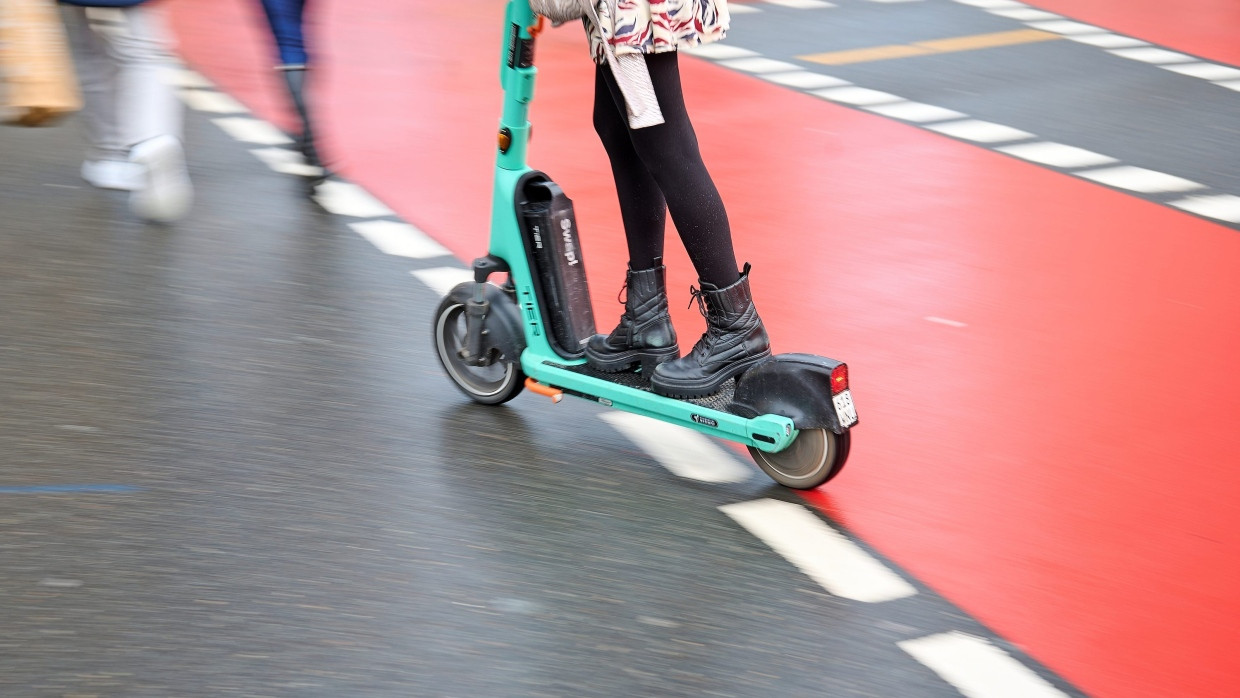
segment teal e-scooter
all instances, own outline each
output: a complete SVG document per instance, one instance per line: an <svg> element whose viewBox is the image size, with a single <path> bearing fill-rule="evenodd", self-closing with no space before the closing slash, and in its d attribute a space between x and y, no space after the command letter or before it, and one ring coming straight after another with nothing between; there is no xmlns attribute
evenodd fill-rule
<svg viewBox="0 0 1240 698"><path fill-rule="evenodd" d="M504 96L493 190L489 253L473 262L474 281L459 284L443 299L434 316L433 337L437 355L454 384L474 401L492 406L509 401L525 388L559 402L566 393L607 406L677 424L745 445L758 465L779 484L798 489L814 488L836 476L845 464L850 449L850 430L858 421L849 386L847 364L836 360L808 354L773 355L723 385L718 393L701 398L677 399L653 393L647 372L605 373L592 370L584 360L584 344L596 332L572 202L548 176L527 166L526 158L531 126L527 116L535 85L534 40L543 20L531 11L527 0L509 0L506 5L505 38L499 74ZM491 282L492 275L506 275L501 284Z"/></svg>

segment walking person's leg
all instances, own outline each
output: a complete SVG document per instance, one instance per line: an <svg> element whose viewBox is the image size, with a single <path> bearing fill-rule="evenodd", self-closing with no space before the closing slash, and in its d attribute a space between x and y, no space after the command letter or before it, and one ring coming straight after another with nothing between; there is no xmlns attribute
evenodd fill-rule
<svg viewBox="0 0 1240 698"><path fill-rule="evenodd" d="M61 10L71 50L77 58L76 65L83 98L83 122L89 147L81 168L81 177L93 186L108 189L131 190L141 187L141 169L128 161L128 149L122 138L117 101L117 66L110 56L104 40L91 29L86 7L63 6Z"/></svg>
<svg viewBox="0 0 1240 698"><path fill-rule="evenodd" d="M168 78L171 65L167 47L168 40L158 8L143 6L109 10L87 9L91 30L99 40L115 70L114 97L121 144L128 151L128 160L142 168L144 182L131 194L130 205L135 214L147 220L169 222L179 219L188 211L192 201L192 186L188 176L182 142L183 109Z"/></svg>
<svg viewBox="0 0 1240 698"><path fill-rule="evenodd" d="M280 64L275 67L281 74L291 101L300 121L301 130L297 138L298 149L303 155L307 164L321 169L323 165L315 139L315 131L306 95L306 85L310 58L305 46L304 27L305 0L262 0L262 6L275 42ZM322 171L311 177L311 189L327 175Z"/></svg>

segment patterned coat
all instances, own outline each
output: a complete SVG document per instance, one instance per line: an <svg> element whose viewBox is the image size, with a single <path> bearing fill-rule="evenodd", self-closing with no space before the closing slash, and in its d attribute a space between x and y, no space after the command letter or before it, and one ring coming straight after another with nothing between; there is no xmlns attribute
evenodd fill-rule
<svg viewBox="0 0 1240 698"><path fill-rule="evenodd" d="M712 42L724 37L731 21L725 0L597 0L596 8L602 28L602 36L594 29L592 21L588 17L585 23L590 39L590 49L595 61L601 64L605 61L602 39L609 40L616 54L635 53L661 53Z"/></svg>

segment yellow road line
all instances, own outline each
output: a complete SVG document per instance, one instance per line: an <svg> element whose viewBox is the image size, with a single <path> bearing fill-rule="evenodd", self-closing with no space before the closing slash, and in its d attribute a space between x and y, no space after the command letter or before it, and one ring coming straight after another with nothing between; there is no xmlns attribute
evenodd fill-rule
<svg viewBox="0 0 1240 698"><path fill-rule="evenodd" d="M902 45L892 45L798 56L802 60L829 65L838 65L943 53L973 50L1061 39L1062 35L1033 29L1018 30L925 41Z"/></svg>

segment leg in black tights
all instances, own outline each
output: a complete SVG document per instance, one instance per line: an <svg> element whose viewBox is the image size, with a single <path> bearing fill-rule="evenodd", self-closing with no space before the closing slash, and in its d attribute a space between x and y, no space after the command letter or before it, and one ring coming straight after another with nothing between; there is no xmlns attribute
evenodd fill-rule
<svg viewBox="0 0 1240 698"><path fill-rule="evenodd" d="M646 60L665 124L634 130L629 130L623 97L607 65L597 67L593 122L611 162L629 251L631 269L640 270L655 267L655 259L662 256L666 213L669 212L700 280L722 289L739 279L728 219L723 202L704 164L683 99L676 52L646 55Z"/></svg>

